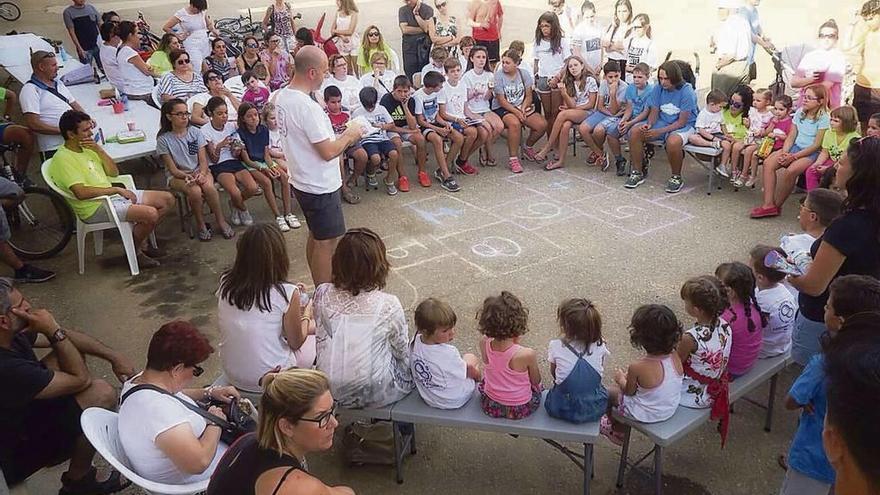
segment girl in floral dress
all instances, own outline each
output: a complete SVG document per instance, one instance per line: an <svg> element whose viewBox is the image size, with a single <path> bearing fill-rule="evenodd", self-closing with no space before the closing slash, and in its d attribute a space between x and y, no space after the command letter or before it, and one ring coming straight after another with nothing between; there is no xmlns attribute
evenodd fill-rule
<svg viewBox="0 0 880 495"><path fill-rule="evenodd" d="M721 282L715 276L701 276L687 280L681 288L680 296L684 300L687 313L696 319L695 325L684 333L678 346L677 351L684 367L680 405L692 408L712 408L711 418L718 421L723 445L726 437L729 416L728 383L729 379L727 369L732 343L730 326L720 316L728 304Z"/></svg>

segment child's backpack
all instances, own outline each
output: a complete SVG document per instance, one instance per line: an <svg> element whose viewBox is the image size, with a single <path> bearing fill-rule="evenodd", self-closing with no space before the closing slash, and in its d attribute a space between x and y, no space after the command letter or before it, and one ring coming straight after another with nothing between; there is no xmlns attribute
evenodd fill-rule
<svg viewBox="0 0 880 495"><path fill-rule="evenodd" d="M547 413L553 417L577 424L598 421L607 410L608 394L602 383L602 377L583 357L587 350L578 353L568 342L563 342L564 346L578 357L576 364L567 377L548 392L544 403Z"/></svg>

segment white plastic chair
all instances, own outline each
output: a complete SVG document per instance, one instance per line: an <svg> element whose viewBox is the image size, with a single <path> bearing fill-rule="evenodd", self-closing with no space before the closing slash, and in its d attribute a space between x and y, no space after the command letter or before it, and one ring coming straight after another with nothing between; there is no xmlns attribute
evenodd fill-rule
<svg viewBox="0 0 880 495"><path fill-rule="evenodd" d="M118 414L101 408L92 407L85 410L81 416L81 424L83 433L99 454L123 476L151 495L191 495L206 491L209 480L183 485L171 485L154 482L143 478L131 470L127 465L128 461L118 437Z"/></svg>
<svg viewBox="0 0 880 495"><path fill-rule="evenodd" d="M137 247L134 242L131 223L119 219L112 204L111 196L101 196L93 199L102 200L102 207L106 210L111 221L99 223L85 223L77 216L76 221L76 228L78 259L78 271L81 276L84 272L85 258L85 238L88 233L94 232L95 255L100 256L103 252L103 230L118 229L122 240L132 276L139 275L139 268L137 258ZM53 190L67 200L75 199L72 195L55 184L49 172L50 159L43 162L41 172L45 182ZM128 190L134 190L134 182L131 175L118 175L111 180L123 184ZM153 247L157 247L155 233L150 233L149 241Z"/></svg>
<svg viewBox="0 0 880 495"><path fill-rule="evenodd" d="M154 85L152 90L151 95L153 102L156 106L156 108L160 108L161 109L163 103L162 102L159 92L159 85L157 84L155 85Z"/></svg>

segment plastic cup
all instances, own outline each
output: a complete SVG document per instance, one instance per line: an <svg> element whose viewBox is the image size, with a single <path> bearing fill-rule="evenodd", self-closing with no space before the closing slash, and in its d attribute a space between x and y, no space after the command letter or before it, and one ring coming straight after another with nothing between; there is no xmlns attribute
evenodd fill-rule
<svg viewBox="0 0 880 495"><path fill-rule="evenodd" d="M118 102L113 103L112 108L113 106L113 112L116 114L120 114L124 112L124 106L122 102L120 101L116 101Z"/></svg>
<svg viewBox="0 0 880 495"><path fill-rule="evenodd" d="M129 132L130 131L134 131L136 128L136 122L133 120L128 120L126 123Z"/></svg>

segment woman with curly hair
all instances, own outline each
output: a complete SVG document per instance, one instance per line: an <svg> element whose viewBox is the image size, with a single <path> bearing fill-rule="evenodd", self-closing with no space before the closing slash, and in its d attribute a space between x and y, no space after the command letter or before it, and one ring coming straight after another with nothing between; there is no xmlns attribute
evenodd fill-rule
<svg viewBox="0 0 880 495"><path fill-rule="evenodd" d="M510 292L502 291L500 295L487 297L477 315L479 332L484 335L480 345L482 358L485 368L482 381L479 386L482 409L488 416L511 419L522 419L529 416L540 406L541 394L541 375L535 350L518 344L519 338L527 332L528 311L517 297Z"/></svg>
<svg viewBox="0 0 880 495"><path fill-rule="evenodd" d="M314 315L316 327L317 368L328 375L333 395L340 405L347 408L382 407L403 399L414 388L410 368L408 326L402 305L397 297L384 291L390 267L384 242L375 232L366 228L349 229L338 244L332 258L331 282L318 285L314 297Z"/></svg>

